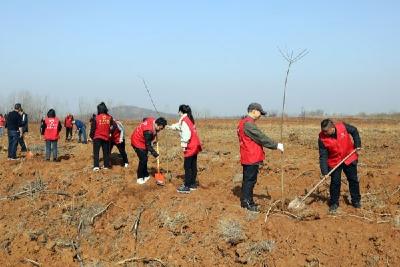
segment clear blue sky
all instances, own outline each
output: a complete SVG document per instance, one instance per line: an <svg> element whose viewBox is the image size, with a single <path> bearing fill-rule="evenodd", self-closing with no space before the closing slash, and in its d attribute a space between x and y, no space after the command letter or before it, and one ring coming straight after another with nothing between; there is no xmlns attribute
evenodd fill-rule
<svg viewBox="0 0 400 267"><path fill-rule="evenodd" d="M306 48L311 52L293 67L289 77L287 97L287 112L297 114L303 106L306 110L321 109L330 113L384 112L399 111L398 104L400 97L399 67L400 57L400 1L236 1L232 0L174 1L36 1L0 0L0 95L3 99L15 90L30 90L35 93L49 96L50 100L76 110L79 98L93 103L97 100L112 100L112 105L127 104L150 108L152 107L138 75L145 78L160 110L176 112L179 104L187 103L199 111L207 111L214 115L235 115L244 113L248 103L258 101L268 110L280 111L286 63L277 50L277 46L296 51Z"/></svg>

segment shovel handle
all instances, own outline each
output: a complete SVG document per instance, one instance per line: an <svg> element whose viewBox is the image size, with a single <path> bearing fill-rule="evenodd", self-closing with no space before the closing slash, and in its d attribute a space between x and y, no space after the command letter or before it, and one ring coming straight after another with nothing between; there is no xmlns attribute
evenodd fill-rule
<svg viewBox="0 0 400 267"><path fill-rule="evenodd" d="M159 174L160 170L159 172L160 168L160 165L159 156L157 158L157 171ZM156 150L159 155L159 147L158 142L157 141L156 146Z"/></svg>
<svg viewBox="0 0 400 267"><path fill-rule="evenodd" d="M342 160L332 169L330 170L328 174L325 175L323 179L322 179L302 198L301 202L302 202L314 192L316 188L326 180L328 176L329 176L344 162L352 155L358 150L356 149L355 149L351 152Z"/></svg>

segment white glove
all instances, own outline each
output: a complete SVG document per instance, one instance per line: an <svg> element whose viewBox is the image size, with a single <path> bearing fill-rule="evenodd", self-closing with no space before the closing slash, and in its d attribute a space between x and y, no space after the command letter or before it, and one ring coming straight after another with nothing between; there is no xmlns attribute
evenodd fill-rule
<svg viewBox="0 0 400 267"><path fill-rule="evenodd" d="M282 143L278 143L277 148L279 150L282 152L284 152L284 145Z"/></svg>

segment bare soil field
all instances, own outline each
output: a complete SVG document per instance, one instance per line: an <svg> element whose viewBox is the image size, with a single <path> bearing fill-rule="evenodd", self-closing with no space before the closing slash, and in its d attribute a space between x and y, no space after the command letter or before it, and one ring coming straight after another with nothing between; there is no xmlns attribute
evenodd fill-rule
<svg viewBox="0 0 400 267"><path fill-rule="evenodd" d="M287 210L287 204L297 196L303 195L319 181L318 146L319 120L287 119L284 129L284 205L277 201L281 199L281 155L278 151L266 150L267 159L260 171L254 192L256 201L261 207L261 213L255 214L240 208L241 171L235 120L199 120L196 125L205 148L198 158L199 189L187 195L175 192L183 178L183 159L177 133L164 131L160 134L161 166L168 179L165 186L157 186L153 178L144 185L136 184L137 157L130 145L130 134L138 122L125 122L129 168L123 168L115 147L112 155L113 169L92 172L92 146L64 141L65 131L61 132L62 137L59 143L60 162L46 162L43 155L44 143L39 136L38 125L30 125L30 132L26 139L30 149L36 156L7 162L7 136L1 138L0 163L0 266L251 266L400 266L400 123L394 120L370 120L352 119L344 120L358 128L362 139L363 149L360 154L359 172L363 209L354 209L348 202L349 195L345 177L343 177L339 214L328 215L328 184L323 184L306 202L306 209L296 212ZM269 137L279 140L279 120L261 119L258 124ZM154 174L156 163L150 156L149 168Z"/></svg>

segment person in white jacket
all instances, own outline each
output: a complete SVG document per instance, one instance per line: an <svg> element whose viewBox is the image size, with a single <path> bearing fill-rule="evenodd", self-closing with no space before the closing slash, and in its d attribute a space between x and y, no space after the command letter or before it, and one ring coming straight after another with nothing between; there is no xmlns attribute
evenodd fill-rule
<svg viewBox="0 0 400 267"><path fill-rule="evenodd" d="M195 125L194 120L190 106L186 105L179 105L179 115L181 116L178 122L166 127L168 129L177 130L180 134L180 139L181 147L183 151L184 155L184 165L185 175L184 184L177 189L177 192L182 193L189 193L192 191L197 189L197 184L196 180L197 176L197 157L198 153L202 150L200 139L197 133Z"/></svg>
<svg viewBox="0 0 400 267"><path fill-rule="evenodd" d="M124 166L126 169L129 165L127 154L125 148L125 131L123 125L121 121L116 120L112 123L114 123L113 127L113 131L111 132L110 153L110 155L114 145L117 147L123 160Z"/></svg>

